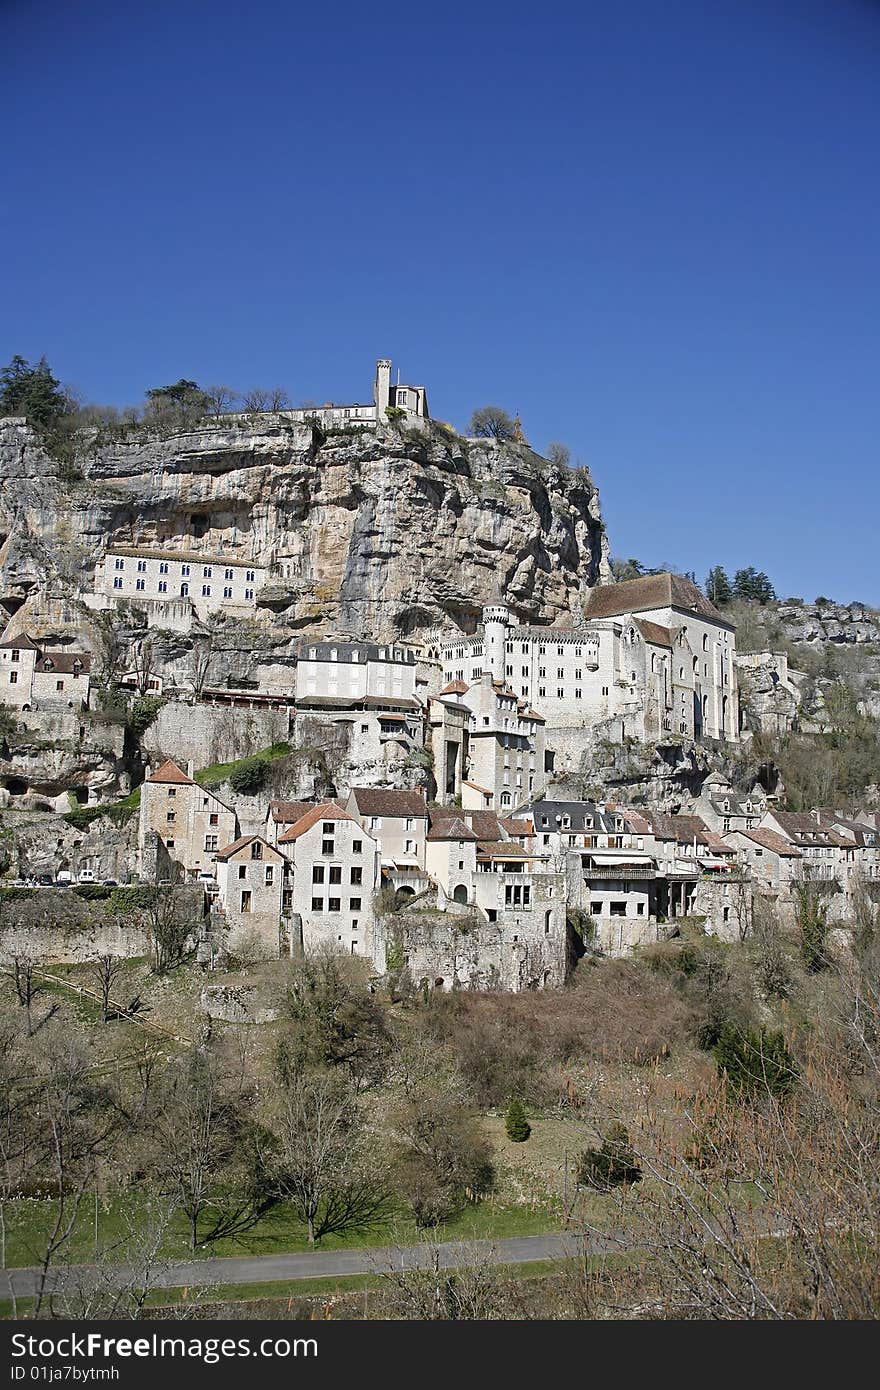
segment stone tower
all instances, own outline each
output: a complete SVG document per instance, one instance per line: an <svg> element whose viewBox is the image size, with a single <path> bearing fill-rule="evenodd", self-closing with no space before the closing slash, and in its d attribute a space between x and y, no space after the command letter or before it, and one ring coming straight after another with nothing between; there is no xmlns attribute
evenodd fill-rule
<svg viewBox="0 0 880 1390"><path fill-rule="evenodd" d="M376 367L376 375L374 387L374 398L376 406L376 419L381 423L385 421L385 411L390 402L390 380L392 363L390 359L378 359Z"/></svg>
<svg viewBox="0 0 880 1390"><path fill-rule="evenodd" d="M482 611L483 641L484 650L483 671L490 671L493 679L501 682L505 681L506 647L507 628L513 624L513 617L508 607L502 601L484 607Z"/></svg>

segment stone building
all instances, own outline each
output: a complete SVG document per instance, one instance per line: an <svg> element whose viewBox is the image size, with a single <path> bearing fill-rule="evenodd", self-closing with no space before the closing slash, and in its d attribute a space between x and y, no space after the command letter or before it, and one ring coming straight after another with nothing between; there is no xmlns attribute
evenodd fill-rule
<svg viewBox="0 0 880 1390"><path fill-rule="evenodd" d="M483 608L481 628L472 636L439 637L428 643L428 655L438 654L446 681L473 685L486 672L544 715L549 729L585 729L608 723L608 735L616 742L630 736L645 741L708 737L736 740L739 736L734 627L688 579L665 573L591 589L584 603L582 619L569 628L519 626L508 606L500 602Z"/></svg>
<svg viewBox="0 0 880 1390"><path fill-rule="evenodd" d="M529 799L544 783L544 720L540 713L530 707L503 681L494 681L487 670L469 687L462 681L451 681L429 705L428 728L438 800L445 804L461 797L462 803L477 809L487 806L509 814L513 808Z"/></svg>
<svg viewBox="0 0 880 1390"><path fill-rule="evenodd" d="M158 833L171 859L180 864L188 880L214 878L214 868L220 848L230 845L236 838L238 828L236 813L209 790L200 786L169 759L147 776L141 788L138 847L143 872L143 848L150 832Z"/></svg>
<svg viewBox="0 0 880 1390"><path fill-rule="evenodd" d="M733 830L752 830L758 826L767 808L767 795L760 786L756 786L749 792L736 791L720 773L712 772L704 780L695 809L709 828L719 834L724 835Z"/></svg>
<svg viewBox="0 0 880 1390"><path fill-rule="evenodd" d="M55 650L41 647L32 641L25 632L17 636L6 638L0 643L0 702L23 712L44 710L89 708L91 656L84 652Z"/></svg>
<svg viewBox="0 0 880 1390"><path fill-rule="evenodd" d="M427 885L425 873L425 839L428 827L428 814L424 792L417 790L402 790L358 787L351 790L346 807L379 844L383 881L391 884L395 889L411 893L421 892Z"/></svg>
<svg viewBox="0 0 880 1390"><path fill-rule="evenodd" d="M216 871L219 901L229 933L228 944L232 950L247 934L256 937L268 954L274 956L288 954L290 945L287 932L282 927L282 911L287 861L283 853L262 836L251 834L223 847L216 855Z"/></svg>
<svg viewBox="0 0 880 1390"><path fill-rule="evenodd" d="M291 867L284 907L291 916L294 943L309 951L328 946L353 954L371 956L373 947L374 895L380 884L380 851L378 842L350 812L333 802L322 802L300 817L278 838L277 847L287 858Z"/></svg>
<svg viewBox="0 0 880 1390"><path fill-rule="evenodd" d="M173 618L175 607L204 621L212 614L218 612L231 617L250 617L256 610L256 596L267 580L267 568L252 561L225 555L210 555L194 551L140 547L112 546L96 564L94 584L95 594L105 608L123 602L143 608L151 626L175 626L168 619Z"/></svg>
<svg viewBox="0 0 880 1390"><path fill-rule="evenodd" d="M792 883L800 880L802 876L802 855L800 850L785 837L767 828L743 828L730 831L724 837L726 842L736 850L740 862L748 866L756 885L762 885L774 895L783 896L788 895Z"/></svg>

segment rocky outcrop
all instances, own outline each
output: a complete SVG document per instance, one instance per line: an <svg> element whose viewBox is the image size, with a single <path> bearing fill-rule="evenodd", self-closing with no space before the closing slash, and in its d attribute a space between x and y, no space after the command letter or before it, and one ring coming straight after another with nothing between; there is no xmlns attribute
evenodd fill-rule
<svg viewBox="0 0 880 1390"><path fill-rule="evenodd" d="M258 597L257 630L280 645L304 629L389 639L447 626L473 630L482 605L502 594L525 621L564 621L577 607L577 594L607 574L607 545L596 490L587 471L552 465L521 444L462 439L442 426L406 432L392 426L354 427L328 433L269 414L160 437L137 428L125 436L84 435L73 460L53 461L26 424L0 420L0 601L23 627L49 590L62 596L92 590L95 563L111 543L157 545L253 560L269 569L269 581Z"/></svg>

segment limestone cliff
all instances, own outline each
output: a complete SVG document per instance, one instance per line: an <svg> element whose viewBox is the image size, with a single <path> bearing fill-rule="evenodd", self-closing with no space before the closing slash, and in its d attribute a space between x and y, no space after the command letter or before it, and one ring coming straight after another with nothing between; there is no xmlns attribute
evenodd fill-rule
<svg viewBox="0 0 880 1390"><path fill-rule="evenodd" d="M566 622L578 608L578 593L607 575L607 545L596 490L587 471L555 466L520 444L463 439L441 426L402 431L394 426L350 427L330 433L269 414L160 437L137 428L126 434L84 436L63 464L50 458L25 423L0 420L0 601L18 628L38 621L47 634L68 626L60 605L93 588L95 564L107 546L114 543L189 549L254 561L269 568L271 579L257 597L257 621L265 641L283 641L299 631L346 633L388 640L442 627L472 631L482 605L501 594L524 619L534 623Z"/></svg>

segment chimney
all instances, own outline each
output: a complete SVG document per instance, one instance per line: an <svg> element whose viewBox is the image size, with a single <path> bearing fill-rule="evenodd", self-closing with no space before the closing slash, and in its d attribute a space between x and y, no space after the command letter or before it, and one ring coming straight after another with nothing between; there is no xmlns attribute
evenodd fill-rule
<svg viewBox="0 0 880 1390"><path fill-rule="evenodd" d="M192 779L194 775L194 761L188 758L186 771L189 778Z"/></svg>

